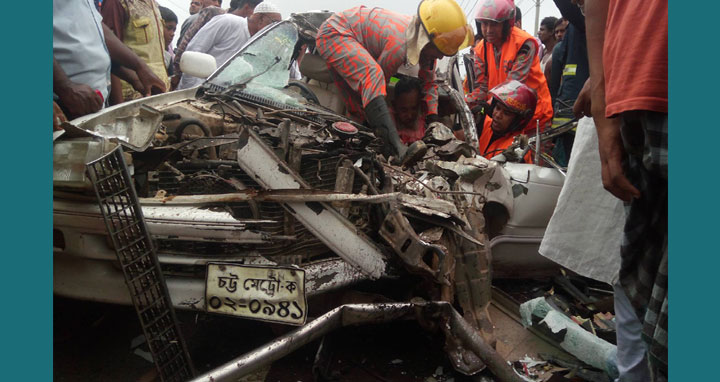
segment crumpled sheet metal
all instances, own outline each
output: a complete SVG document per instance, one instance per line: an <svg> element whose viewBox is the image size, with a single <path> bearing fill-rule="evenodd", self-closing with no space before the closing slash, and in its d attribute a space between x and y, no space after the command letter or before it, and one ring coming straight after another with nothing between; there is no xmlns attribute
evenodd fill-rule
<svg viewBox="0 0 720 382"><path fill-rule="evenodd" d="M429 185L433 190L444 191L450 191L451 187L448 181L443 177L439 176L434 176L436 177L432 177L429 181ZM444 195L440 195L441 197Z"/></svg>
<svg viewBox="0 0 720 382"><path fill-rule="evenodd" d="M424 136L423 141L439 145L443 145L456 138L455 137L451 129L446 126L440 122L432 122L427 128Z"/></svg>
<svg viewBox="0 0 720 382"><path fill-rule="evenodd" d="M379 230L380 236L389 244L404 263L405 268L412 273L420 275L439 284L450 285L450 281L447 277L447 269L444 268L446 264L446 250L439 246L431 244L423 240L415 231L407 219L400 211L396 209L388 214L382 224ZM425 256L429 253L433 253L438 259L436 268L432 266L432 257ZM431 262L428 264L428 258Z"/></svg>
<svg viewBox="0 0 720 382"><path fill-rule="evenodd" d="M514 196L513 196L511 179L509 174L504 167L493 161L479 156L472 158L476 163L481 162L487 164L487 168L480 177L472 181L472 188L474 192L481 193L484 199L483 203L493 202L501 204L507 209L509 216L513 216L514 206Z"/></svg>
<svg viewBox="0 0 720 382"><path fill-rule="evenodd" d="M397 187L399 191L409 195L415 195L431 197L432 193L427 186L429 180L433 175L426 171L420 171L413 175L415 175L414 179L410 180L410 178L401 174L393 174L393 181L396 185L400 183L401 187Z"/></svg>
<svg viewBox="0 0 720 382"><path fill-rule="evenodd" d="M445 230L441 227L432 227L420 233L419 236L423 241L430 243L437 243L441 238Z"/></svg>
<svg viewBox="0 0 720 382"><path fill-rule="evenodd" d="M291 20L297 27L299 35L306 40L311 41L315 41L319 28L325 20L330 17L334 13L327 11L309 11L311 12L296 13L292 13L290 17Z"/></svg>
<svg viewBox="0 0 720 382"><path fill-rule="evenodd" d="M426 198L410 195L400 194L399 200L399 204L405 208L416 211L424 215L440 217L445 219L449 219L463 226L467 225L467 221L459 212L454 203L441 199Z"/></svg>
<svg viewBox="0 0 720 382"><path fill-rule="evenodd" d="M333 208L320 202L288 202L283 204L284 208L303 224L308 230L339 256L362 271L373 279L379 278L384 272L386 267L385 258L381 249L369 238ZM240 167L266 190L290 189L311 189L286 163L276 156L257 134L246 128L242 130L238 144L237 156Z"/></svg>
<svg viewBox="0 0 720 382"><path fill-rule="evenodd" d="M431 172L436 175L445 177L454 180L461 178L462 180L471 182L477 179L487 172L492 171L488 162L483 160L478 157L468 158L462 157L456 161L429 160L425 162L425 167Z"/></svg>
<svg viewBox="0 0 720 382"><path fill-rule="evenodd" d="M451 101L458 111L457 114L461 122L465 136L465 140L474 152L478 154L479 141L473 115L462 94L457 90L451 87L447 80L440 83L440 88L445 90L450 96Z"/></svg>
<svg viewBox="0 0 720 382"><path fill-rule="evenodd" d="M419 301L414 302L367 304L353 304L343 305L332 310L302 327L280 337L273 341L222 365L193 379L194 382L213 382L234 381L259 369L289 354L303 346L322 337L332 331L346 326L388 322L403 319L437 320L445 331L455 336L469 349L480 356L490 370L503 382L518 382L523 381L493 348L489 346L448 302L429 302Z"/></svg>
<svg viewBox="0 0 720 382"><path fill-rule="evenodd" d="M461 156L468 157L472 157L474 153L473 149L465 142L455 139L454 139L439 147L434 147L434 152L441 158L445 160L458 160Z"/></svg>
<svg viewBox="0 0 720 382"><path fill-rule="evenodd" d="M486 236L482 234L482 230L485 225L481 213L478 208L471 206L465 209L465 215L471 223L462 231L454 231L458 236L462 232L466 237L471 237L476 240L462 240L457 236L445 236L442 243L455 258L455 271L453 279L454 295L454 301L462 308L464 320L476 330L484 340L493 346L496 342L492 321L487 309L491 299L491 282L489 252L486 248ZM467 375L471 375L485 368L485 364L475 355L464 350L456 345L457 340L450 336L446 336L446 348L455 369Z"/></svg>
<svg viewBox="0 0 720 382"><path fill-rule="evenodd" d="M520 313L525 327L532 326L532 315L542 319L541 324L545 324L554 333L558 333L564 329L566 332L560 346L571 354L586 363L605 371L612 379L617 378L619 374L617 367L617 347L585 330L561 312L554 309L542 296L524 303L520 307Z"/></svg>
<svg viewBox="0 0 720 382"><path fill-rule="evenodd" d="M62 127L67 131L66 136L71 137L85 136L90 135L100 137L111 140L117 141L122 145L136 151L142 152L150 145L162 123L163 115L161 112L147 105L141 105L136 113L131 113L117 116L110 122L99 121L95 124L86 123L77 125L69 122L63 122Z"/></svg>

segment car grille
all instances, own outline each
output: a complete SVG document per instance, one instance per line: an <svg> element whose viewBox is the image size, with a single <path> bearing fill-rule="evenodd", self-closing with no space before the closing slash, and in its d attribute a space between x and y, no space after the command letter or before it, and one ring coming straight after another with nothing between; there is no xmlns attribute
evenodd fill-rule
<svg viewBox="0 0 720 382"><path fill-rule="evenodd" d="M252 251L257 251L263 256L281 264L288 263L299 264L326 256L332 252L304 226L285 211L281 204L272 202L261 202L256 204L257 216L249 203L233 203L226 206L230 213L237 218L257 218L274 221L269 223L261 223L252 228L272 236L294 236L296 240L282 240L259 244L251 244L205 241L193 241L170 239L157 239L158 250L166 253L189 254L196 256L246 256ZM248 188L261 188L258 184L240 168L238 164L227 161L194 161L177 162L174 167L182 173L181 178L176 172L168 170L158 171L156 185L150 188L151 193L164 189L168 195L194 195L232 193L238 190L227 181L232 178L239 180ZM349 157L336 156L322 157L309 157L302 160L300 175L313 189L334 191L338 164ZM369 219L369 206L359 205L352 209L350 220L358 223L360 229L370 233L366 223ZM361 187L361 182L355 182L353 191L358 192ZM350 156L351 161L359 158Z"/></svg>

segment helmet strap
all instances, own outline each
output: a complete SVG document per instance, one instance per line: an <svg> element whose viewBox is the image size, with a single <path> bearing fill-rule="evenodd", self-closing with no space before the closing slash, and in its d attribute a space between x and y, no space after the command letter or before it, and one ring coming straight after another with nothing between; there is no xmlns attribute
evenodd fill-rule
<svg viewBox="0 0 720 382"><path fill-rule="evenodd" d="M503 23L502 38L503 43L508 40L514 25L512 24L510 20L507 20Z"/></svg>

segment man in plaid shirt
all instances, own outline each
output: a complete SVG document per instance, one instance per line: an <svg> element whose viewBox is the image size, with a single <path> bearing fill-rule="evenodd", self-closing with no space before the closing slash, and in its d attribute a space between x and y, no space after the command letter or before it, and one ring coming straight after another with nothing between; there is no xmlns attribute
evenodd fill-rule
<svg viewBox="0 0 720 382"><path fill-rule="evenodd" d="M667 249L668 195L667 179L668 119L668 41L668 2L647 2L640 0L574 0L586 13L587 42L590 73L591 110L581 107L587 104L579 97L575 110L594 117L597 128L603 187L625 203L627 212L621 249L620 285L616 286L616 308L620 381L667 381L668 365L667 347L668 331L668 253ZM644 357L636 357L642 351L637 344L645 343L650 374L647 378ZM628 303L629 315L620 313L624 301Z"/></svg>

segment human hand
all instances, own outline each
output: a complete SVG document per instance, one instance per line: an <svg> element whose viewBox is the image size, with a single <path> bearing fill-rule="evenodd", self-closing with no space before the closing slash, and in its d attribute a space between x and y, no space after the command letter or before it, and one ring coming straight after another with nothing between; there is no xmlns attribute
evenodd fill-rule
<svg viewBox="0 0 720 382"><path fill-rule="evenodd" d="M573 106L573 113L575 117L579 119L585 116L592 117L592 112L591 91L590 80L588 79L585 83L578 96Z"/></svg>
<svg viewBox="0 0 720 382"><path fill-rule="evenodd" d="M620 132L620 122L616 119L608 119L603 116L594 118L596 125L598 136L599 151L601 162L601 172L603 187L617 198L627 202L634 198L639 198L641 195L640 191L632 185L625 175L622 166L622 161L625 156L625 153Z"/></svg>
<svg viewBox="0 0 720 382"><path fill-rule="evenodd" d="M441 120L438 114L430 114L426 116L425 121L426 126L428 126L432 123L436 122L440 122Z"/></svg>
<svg viewBox="0 0 720 382"><path fill-rule="evenodd" d="M166 88L164 82L153 73L148 66L143 63L136 71L137 76L140 84L139 88L133 85L134 88L144 96L149 96L153 94L157 94L165 92Z"/></svg>
<svg viewBox="0 0 720 382"><path fill-rule="evenodd" d="M298 62L298 66L301 63L303 58L306 53L307 49L307 44L304 44L300 46L298 54L296 58L296 61Z"/></svg>
<svg viewBox="0 0 720 382"><path fill-rule="evenodd" d="M179 74L174 74L170 79L170 90L172 91L176 90L179 84L181 77L181 75Z"/></svg>
<svg viewBox="0 0 720 382"><path fill-rule="evenodd" d="M460 129L461 130L454 130L453 133L456 139L460 140L461 141L465 141L465 137L464 130Z"/></svg>
<svg viewBox="0 0 720 382"><path fill-rule="evenodd" d="M53 131L64 130L60 125L64 122L66 122L67 118L62 110L57 103L53 101Z"/></svg>
<svg viewBox="0 0 720 382"><path fill-rule="evenodd" d="M54 90L58 97L58 103L63 106L66 116L70 119L72 119L99 111L103 105L103 99L99 92L86 85L68 81L54 86Z"/></svg>
<svg viewBox="0 0 720 382"><path fill-rule="evenodd" d="M585 0L571 0L571 3L577 6L580 10L583 16L585 16Z"/></svg>

